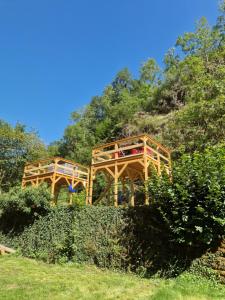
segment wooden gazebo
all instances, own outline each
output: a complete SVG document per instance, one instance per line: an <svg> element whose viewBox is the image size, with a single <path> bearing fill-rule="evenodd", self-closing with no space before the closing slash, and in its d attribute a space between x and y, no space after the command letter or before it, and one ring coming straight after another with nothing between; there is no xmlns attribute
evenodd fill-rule
<svg viewBox="0 0 225 300"><path fill-rule="evenodd" d="M146 134L141 135L130 137L96 147L92 150L92 163L90 171L90 178L88 203L92 205L93 186L96 174L100 172L104 174L107 182L105 189L102 193L97 201L99 201L103 198L113 189L114 206L118 207L118 191L119 181L121 182L124 190L124 184L128 178L130 184L131 196L129 200L129 205L134 206L135 204L135 198L134 185L135 181L143 182L145 189L145 204L149 204L149 198L147 192L147 188L146 184L151 172L151 167L155 168L158 174L161 174L163 168L169 175L171 164L170 151L152 138Z"/></svg>
<svg viewBox="0 0 225 300"><path fill-rule="evenodd" d="M52 158L48 158L43 160L39 160L34 162L30 162L25 166L24 171L22 182L22 187L25 187L29 185L37 186L45 181L51 188L51 193L55 203L57 202L58 195L61 187L66 186L70 187L71 190L74 189L80 185L86 189L86 194L88 194L89 168L86 167L74 162L73 161L58 157L54 157ZM70 196L70 203L72 199ZM86 202L89 201L87 197Z"/></svg>

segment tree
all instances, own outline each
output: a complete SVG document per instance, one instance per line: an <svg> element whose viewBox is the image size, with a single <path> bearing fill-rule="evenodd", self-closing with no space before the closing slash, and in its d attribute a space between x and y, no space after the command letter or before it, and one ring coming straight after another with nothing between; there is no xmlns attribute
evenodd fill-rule
<svg viewBox="0 0 225 300"><path fill-rule="evenodd" d="M140 80L145 83L147 83L151 85L158 84L160 79L160 69L155 60L151 58L146 61L146 62L142 64L140 71Z"/></svg>
<svg viewBox="0 0 225 300"><path fill-rule="evenodd" d="M183 152L189 153L198 150L202 151L208 146L217 144L223 141L225 136L225 97L222 96L210 101L202 101L198 103L191 103L187 105L181 110L176 113L168 122L164 128L162 132L162 140L169 146L179 152Z"/></svg>
<svg viewBox="0 0 225 300"><path fill-rule="evenodd" d="M221 47L225 45L225 0L223 0L222 2L221 0L220 7L219 6L221 14L217 19L217 20L216 24L213 29L214 31L218 32L220 39L219 47L220 45Z"/></svg>
<svg viewBox="0 0 225 300"><path fill-rule="evenodd" d="M178 37L176 44L176 46L180 46L185 55L199 55L203 56L206 60L207 62L208 58L208 54L214 50L218 48L218 46L220 43L220 37L217 30L212 30L212 29L208 24L207 20L203 16L197 24L196 27L196 31L194 32L185 33L183 36Z"/></svg>
<svg viewBox="0 0 225 300"><path fill-rule="evenodd" d="M155 174L149 182L150 203L155 206L161 216L166 228L170 234L170 239L173 241L195 247L211 245L224 235L225 225L225 205L224 201L225 189L225 144L211 147L202 152L196 152L192 155L188 154L184 155L173 165L172 179L165 173L160 177Z"/></svg>
<svg viewBox="0 0 225 300"><path fill-rule="evenodd" d="M26 132L25 125L17 124L14 128L10 125L2 120L0 120L0 185L0 190L8 190L12 186L17 184L21 182L23 171L24 166L27 161L35 160L44 157L48 154L45 145L42 143L34 132Z"/></svg>

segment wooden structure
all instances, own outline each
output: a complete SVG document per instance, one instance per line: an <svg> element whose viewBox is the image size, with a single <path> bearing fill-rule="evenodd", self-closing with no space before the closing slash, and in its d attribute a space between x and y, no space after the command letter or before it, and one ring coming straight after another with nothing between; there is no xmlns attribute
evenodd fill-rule
<svg viewBox="0 0 225 300"><path fill-rule="evenodd" d="M88 168L72 161L58 157L55 157L28 163L25 167L22 182L22 187L25 187L29 185L37 186L41 183L46 182L51 188L51 193L55 203L57 202L58 195L61 187L67 186L73 189L80 185L85 189L88 194L89 170ZM70 194L70 204L72 201L72 194Z"/></svg>
<svg viewBox="0 0 225 300"><path fill-rule="evenodd" d="M17 252L13 249L5 246L1 244L0 245L0 255L9 254Z"/></svg>
<svg viewBox="0 0 225 300"><path fill-rule="evenodd" d="M92 204L93 185L96 174L100 172L104 173L107 181L107 185L97 202L102 199L113 189L114 206L118 207L118 192L123 193L125 189L123 189L128 178L130 185L131 196L129 200L129 205L134 206L135 204L135 182L142 182L145 187L145 204L148 204L149 200L146 183L151 173L151 166L160 174L163 168L164 168L169 175L171 164L170 155L170 151L149 136L149 135L144 134L138 136L130 137L100 146L93 149L92 154L92 163L90 173L89 196L88 203ZM119 181L122 183L122 191L118 191Z"/></svg>

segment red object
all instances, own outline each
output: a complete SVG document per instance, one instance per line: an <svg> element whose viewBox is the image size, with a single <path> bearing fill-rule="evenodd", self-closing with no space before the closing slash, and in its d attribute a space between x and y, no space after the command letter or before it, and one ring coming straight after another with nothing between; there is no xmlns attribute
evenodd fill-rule
<svg viewBox="0 0 225 300"><path fill-rule="evenodd" d="M136 149L131 149L131 153L132 155L137 154L140 152Z"/></svg>

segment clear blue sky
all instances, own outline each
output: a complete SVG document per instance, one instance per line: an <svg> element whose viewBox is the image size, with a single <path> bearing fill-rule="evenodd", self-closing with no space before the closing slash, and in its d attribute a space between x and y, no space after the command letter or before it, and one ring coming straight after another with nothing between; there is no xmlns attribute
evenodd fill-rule
<svg viewBox="0 0 225 300"><path fill-rule="evenodd" d="M30 128L36 129L43 140L48 143L62 137L64 129L70 122L70 113L82 107L90 101L91 97L101 93L106 85L111 82L116 73L124 67L128 67L133 74L137 75L140 64L148 58L153 57L161 64L166 50L173 46L178 35L194 30L194 24L202 15L208 18L210 24L214 24L218 13L217 8L218 0L0 0L0 117L14 125L17 121L25 124Z"/></svg>

